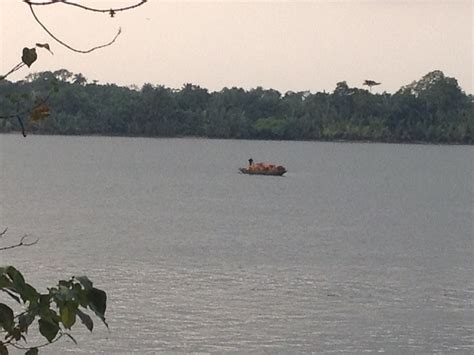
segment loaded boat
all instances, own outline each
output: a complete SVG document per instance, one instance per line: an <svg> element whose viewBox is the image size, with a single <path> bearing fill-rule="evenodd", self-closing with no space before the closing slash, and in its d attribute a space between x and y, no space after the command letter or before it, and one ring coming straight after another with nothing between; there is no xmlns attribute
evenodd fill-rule
<svg viewBox="0 0 474 355"><path fill-rule="evenodd" d="M252 175L266 175L281 176L287 172L286 168L280 165L277 165L265 163L253 163L253 159L249 159L249 163L248 167L244 168L240 168L241 173Z"/></svg>

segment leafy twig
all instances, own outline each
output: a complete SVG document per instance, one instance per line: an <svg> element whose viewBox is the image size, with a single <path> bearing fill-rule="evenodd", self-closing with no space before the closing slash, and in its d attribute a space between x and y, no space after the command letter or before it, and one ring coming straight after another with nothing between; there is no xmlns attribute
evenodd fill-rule
<svg viewBox="0 0 474 355"><path fill-rule="evenodd" d="M4 75L0 75L0 80L3 80L8 76L14 72L18 70L26 64L22 62L20 62L12 68L9 72Z"/></svg>
<svg viewBox="0 0 474 355"><path fill-rule="evenodd" d="M23 50L22 62L21 62L16 65L8 72L4 75L0 75L0 81L6 79L9 75L23 67L26 64L29 68L33 62L36 61L37 56L35 47L44 48L48 50L51 54L54 54L47 43L43 44L39 43L36 43L36 46L32 48L26 48L26 46Z"/></svg>

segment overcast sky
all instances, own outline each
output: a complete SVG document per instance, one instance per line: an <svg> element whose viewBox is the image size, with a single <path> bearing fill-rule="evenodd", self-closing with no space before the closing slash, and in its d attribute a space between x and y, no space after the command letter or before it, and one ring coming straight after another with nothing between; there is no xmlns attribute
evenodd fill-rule
<svg viewBox="0 0 474 355"><path fill-rule="evenodd" d="M87 13L79 9L61 4L36 7L38 17L59 37L75 47L85 49L109 41L120 26L123 32L114 45L87 55L72 53L53 41L34 20L27 5L20 0L0 0L0 74L4 74L20 61L22 47L48 42L55 55L39 49L39 60L29 69L25 67L8 79L13 80L23 79L30 72L65 68L75 73L81 73L90 80L121 85L141 85L148 83L178 88L185 83L197 84L212 91L234 86L248 89L260 86L281 91L333 91L337 82L345 80L350 86L361 87L363 80L370 79L382 82L377 91L392 92L433 70L439 69L449 76L457 78L461 87L468 93L473 93L473 5L471 0L395 1L386 0L364 1L228 1L171 1L149 0L145 5L112 18L106 15ZM135 3L139 0L117 1L75 1L107 8Z"/></svg>

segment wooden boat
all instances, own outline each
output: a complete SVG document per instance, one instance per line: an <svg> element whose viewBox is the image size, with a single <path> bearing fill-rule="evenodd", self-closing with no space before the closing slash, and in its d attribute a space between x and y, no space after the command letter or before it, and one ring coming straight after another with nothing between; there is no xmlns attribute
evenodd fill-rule
<svg viewBox="0 0 474 355"><path fill-rule="evenodd" d="M253 163L253 159L249 159L249 166L245 168L241 168L239 169L241 173L252 175L266 175L281 176L287 172L286 168L280 165L276 165L265 163Z"/></svg>

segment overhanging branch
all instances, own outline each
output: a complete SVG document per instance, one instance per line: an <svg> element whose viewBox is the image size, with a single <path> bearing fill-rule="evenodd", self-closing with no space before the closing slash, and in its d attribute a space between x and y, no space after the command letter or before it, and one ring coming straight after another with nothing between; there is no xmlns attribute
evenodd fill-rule
<svg viewBox="0 0 474 355"><path fill-rule="evenodd" d="M37 23L57 42L63 46L74 52L84 54L90 53L95 50L109 46L113 44L121 33L120 27L117 33L111 41L105 44L94 47L86 50L82 50L74 48L58 38L40 21L35 12L32 5L28 3L33 16Z"/></svg>
<svg viewBox="0 0 474 355"><path fill-rule="evenodd" d="M121 30L120 28L114 37L111 41L105 44L101 45L85 50L75 48L61 40L50 31L39 19L34 10L33 6L44 6L56 4L60 3L71 6L77 7L83 10L88 11L102 13L108 13L112 17L114 17L116 13L133 9L145 4L148 0L141 0L135 4L123 7L116 8L104 9L95 8L83 5L78 3L65 0L52 0L40 2L29 0L22 0L29 6L33 16L37 23L43 28L46 33L57 42L68 49L74 52L79 53L86 54L96 50L102 48L112 45L120 34Z"/></svg>
<svg viewBox="0 0 474 355"><path fill-rule="evenodd" d="M4 247L0 247L0 251L7 250L23 246L31 246L35 244L40 240L38 239L36 239L32 242L25 242L25 241L28 236L29 235L24 235L20 240L18 244L8 246Z"/></svg>
<svg viewBox="0 0 474 355"><path fill-rule="evenodd" d="M138 7L146 3L149 0L142 0L135 4L129 6L118 8L101 9L89 7L84 5L66 0L52 0L44 2L36 2L29 0L24 0L24 2L30 5L38 6L45 5L49 5L61 3L64 4L77 7L89 11L103 13L109 13L109 14L118 12L125 11Z"/></svg>

